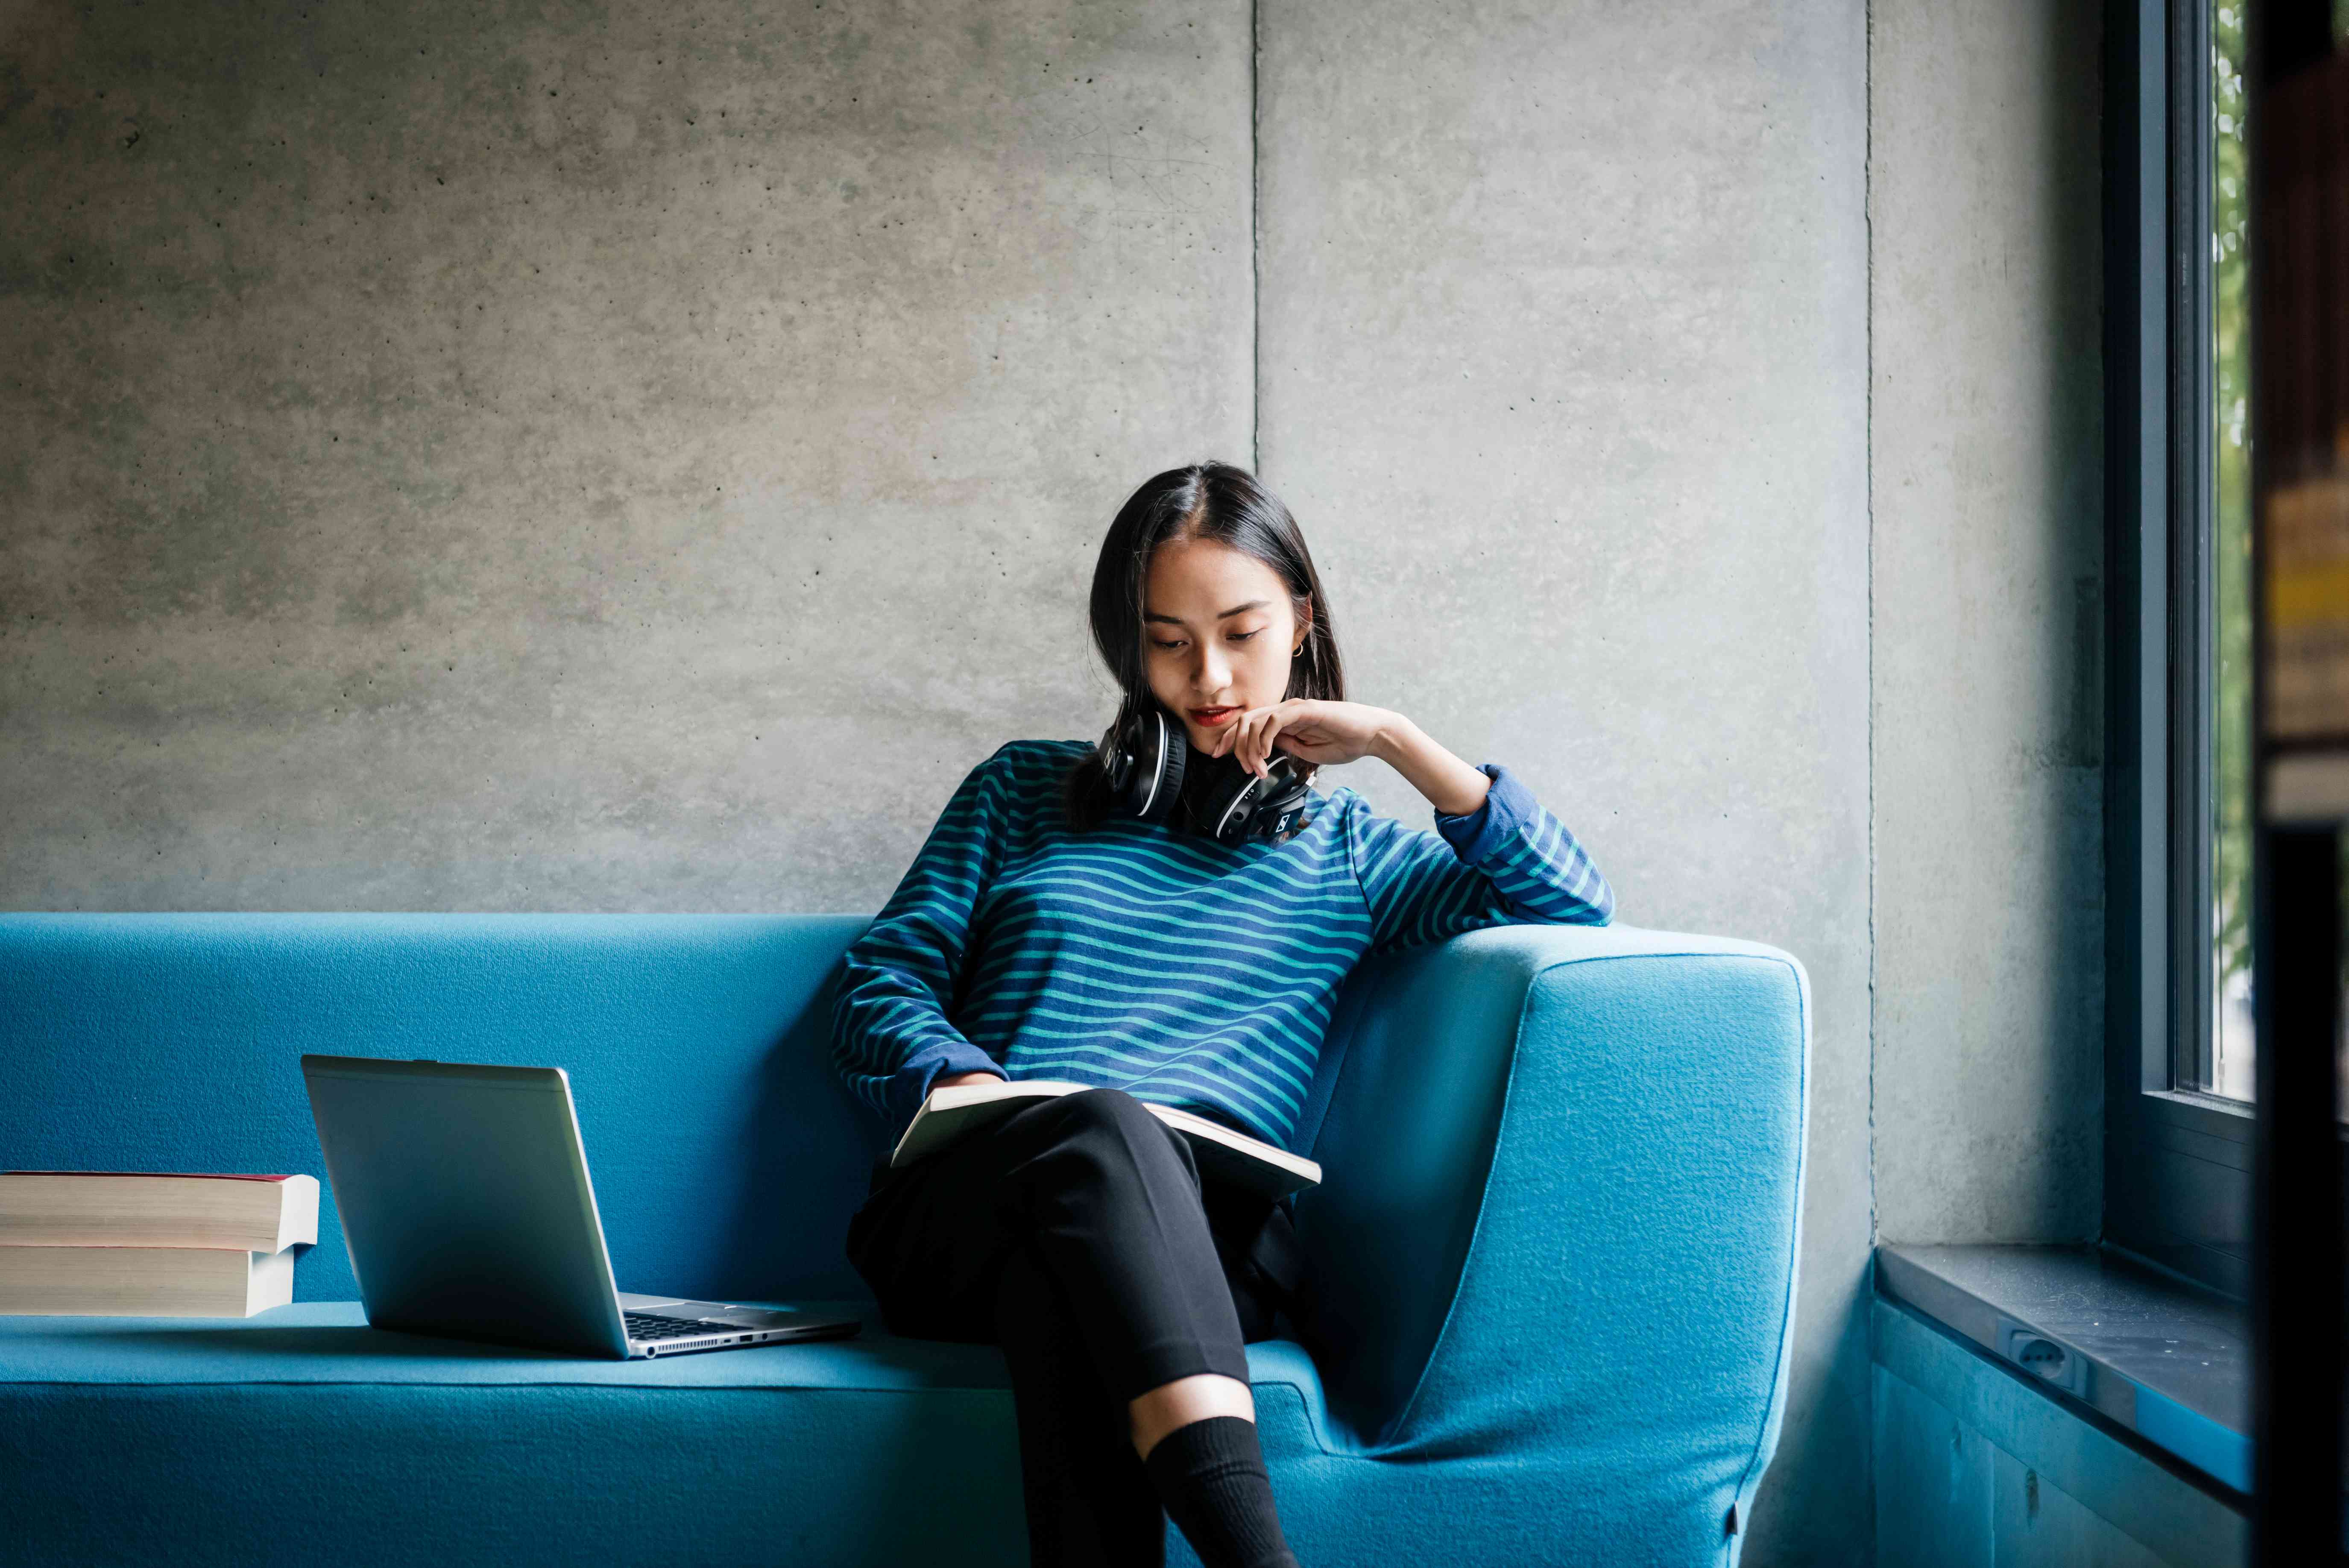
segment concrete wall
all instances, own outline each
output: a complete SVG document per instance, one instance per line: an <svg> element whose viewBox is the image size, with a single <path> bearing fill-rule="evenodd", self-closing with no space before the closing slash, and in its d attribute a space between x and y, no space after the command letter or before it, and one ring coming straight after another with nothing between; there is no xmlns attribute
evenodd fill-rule
<svg viewBox="0 0 2349 1568"><path fill-rule="evenodd" d="M1507 760L1591 846L1633 924L1757 937L1793 950L1810 970L1817 1009L1796 1372L1781 1452L1754 1510L1749 1563L1859 1562L1867 1552L1868 977L1865 40L1859 6L1801 1L1691 10L1392 0L1265 0L1260 68L1261 441L1264 471L1311 530L1362 699L1402 709L1466 757ZM1372 763L1342 770L1396 816L1427 820L1411 788Z"/></svg>
<svg viewBox="0 0 2349 1568"><path fill-rule="evenodd" d="M1252 421L1249 7L978 0L761 7L718 0L543 10L446 4L98 7L31 0L0 11L0 905L54 909L872 909L955 779L1006 736L1097 731L1102 703L1081 620L1083 574L1110 514L1140 477L1206 451L1247 458Z"/></svg>
<svg viewBox="0 0 2349 1568"><path fill-rule="evenodd" d="M1632 921L1775 940L1808 964L1819 1003L1798 1364L1782 1448L1752 1526L1749 1563L1862 1563L1870 1552L1866 1263L1873 1202L1906 1239L2074 1236L2095 1208L2033 1185L2094 1173L2095 670L2094 231L2093 6L1877 5L1873 63L1862 5L1769 0L1676 12L1580 5L870 3L618 5L562 16L440 5L83 8L29 0L1 16L0 270L0 908L871 909L885 897L960 774L1005 737L1093 733L1110 702L1086 647L1081 594L1102 527L1136 481L1203 454L1253 460L1299 512L1328 576L1359 698L1406 711L1464 755L1509 761L1592 845ZM1340 776L1410 821L1426 805L1374 763Z"/></svg>
<svg viewBox="0 0 2349 1568"><path fill-rule="evenodd" d="M1976 0L1964 6L1880 0L1873 6L1870 191L1876 1189L1878 1230L1888 1241L2064 1241L2094 1239L2100 1224L2103 1039L2101 297L2099 264L2099 7L2090 0Z"/></svg>

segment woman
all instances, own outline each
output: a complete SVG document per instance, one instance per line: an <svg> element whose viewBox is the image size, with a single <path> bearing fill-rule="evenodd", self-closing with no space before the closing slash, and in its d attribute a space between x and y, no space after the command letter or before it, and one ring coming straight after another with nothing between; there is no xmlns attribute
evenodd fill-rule
<svg viewBox="0 0 2349 1568"><path fill-rule="evenodd" d="M1209 462L1158 474L1135 491L1108 530L1092 583L1091 629L1125 699L1103 742L1015 741L968 774L874 925L850 949L834 1018L834 1064L895 1138L933 1088L995 1077L1075 1080L1093 1088L1030 1105L895 1172L880 1167L847 1238L850 1256L896 1334L1000 1344L1012 1376L1032 1560L1039 1564L1160 1563L1170 1513L1208 1567L1293 1565L1256 1439L1244 1343L1270 1336L1276 1309L1300 1317L1287 1208L1202 1179L1185 1143L1141 1103L1181 1104L1279 1146L1295 1128L1338 985L1360 957L1507 921L1607 921L1612 893L1576 841L1505 768L1469 766L1399 713L1348 701L1330 609L1295 519L1244 470ZM1386 760L1426 795L1442 837L1377 816L1353 791L1311 792L1313 771L1368 755ZM1307 815L1268 812L1241 837L1222 805L1284 784L1296 771ZM1162 725L1182 778L1154 794L1121 764Z"/></svg>

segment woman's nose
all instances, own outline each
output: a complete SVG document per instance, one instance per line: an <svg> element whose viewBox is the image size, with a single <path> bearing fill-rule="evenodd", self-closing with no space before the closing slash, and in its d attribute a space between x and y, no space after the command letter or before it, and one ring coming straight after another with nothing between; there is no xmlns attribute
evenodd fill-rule
<svg viewBox="0 0 2349 1568"><path fill-rule="evenodd" d="M1230 668L1228 660L1220 649L1210 647L1203 654L1199 671L1201 687L1207 692L1218 691L1228 682Z"/></svg>

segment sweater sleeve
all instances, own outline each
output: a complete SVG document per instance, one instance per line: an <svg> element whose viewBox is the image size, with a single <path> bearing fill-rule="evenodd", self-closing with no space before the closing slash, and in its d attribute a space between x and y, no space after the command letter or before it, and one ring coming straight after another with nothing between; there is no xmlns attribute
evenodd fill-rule
<svg viewBox="0 0 2349 1568"><path fill-rule="evenodd" d="M1416 830L1363 810L1354 820L1354 867L1373 921L1371 951L1381 952L1441 940L1482 927L1519 922L1606 924L1615 907L1612 890L1579 843L1506 767L1487 763L1480 768L1493 781L1484 804L1472 815L1434 814L1437 834Z"/></svg>
<svg viewBox="0 0 2349 1568"><path fill-rule="evenodd" d="M977 1070L1008 1076L1000 1064L961 1033L946 1016L971 935L971 915L998 863L1004 807L1004 750L972 770L953 794L908 870L871 926L848 949L833 1012L833 1064L854 1095L888 1122L894 1136L910 1121L939 1075Z"/></svg>

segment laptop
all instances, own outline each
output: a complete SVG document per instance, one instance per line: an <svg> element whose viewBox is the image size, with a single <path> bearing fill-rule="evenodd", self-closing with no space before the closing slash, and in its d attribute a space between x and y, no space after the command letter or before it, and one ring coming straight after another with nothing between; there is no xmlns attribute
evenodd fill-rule
<svg viewBox="0 0 2349 1568"><path fill-rule="evenodd" d="M619 1292L613 1276L566 1075L558 1069L304 1054L302 1067L334 1195L369 1324L377 1327L616 1358L638 1358L852 1335L863 1326L858 1317Z"/></svg>

